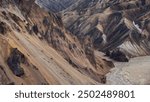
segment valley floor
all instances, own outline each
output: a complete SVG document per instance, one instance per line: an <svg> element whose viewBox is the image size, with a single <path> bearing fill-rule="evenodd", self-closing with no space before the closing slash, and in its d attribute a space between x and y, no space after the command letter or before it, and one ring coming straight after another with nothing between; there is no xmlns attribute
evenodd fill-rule
<svg viewBox="0 0 150 102"><path fill-rule="evenodd" d="M111 85L109 84L116 85L149 85L150 83L150 56L142 56L144 57L139 57L131 59L130 62L126 63L122 63L116 62L115 65L116 67L111 70L110 73L107 74L107 83L105 84Z"/></svg>

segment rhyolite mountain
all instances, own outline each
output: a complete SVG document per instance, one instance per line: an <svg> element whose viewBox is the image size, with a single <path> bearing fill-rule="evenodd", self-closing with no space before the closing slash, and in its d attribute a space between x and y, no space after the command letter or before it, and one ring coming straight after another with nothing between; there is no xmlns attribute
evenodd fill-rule
<svg viewBox="0 0 150 102"><path fill-rule="evenodd" d="M79 38L81 43L97 50L104 52L108 56L118 61L128 61L130 57L134 57L138 56L149 55L150 53L150 21L150 1L148 0L80 0L62 12L63 20L64 23L66 28L75 35Z"/></svg>
<svg viewBox="0 0 150 102"><path fill-rule="evenodd" d="M128 62L133 57L149 55L150 53L150 0L0 0L0 84L53 84L58 85L63 84L105 84L107 80L106 74L109 73L114 66L113 62ZM107 79L113 79L110 75ZM112 76L116 76L115 71ZM113 80L109 81L113 83Z"/></svg>
<svg viewBox="0 0 150 102"><path fill-rule="evenodd" d="M91 49L84 49L77 37L75 36L69 31L64 27L61 17L51 12L44 9L40 6L35 3L35 0L0 0L0 84L53 84L57 85L62 84L101 84L106 82L106 78L105 76L114 65L110 60L105 59L100 56L100 52L96 52Z"/></svg>
<svg viewBox="0 0 150 102"><path fill-rule="evenodd" d="M63 22L66 28L76 36L77 36L80 42L84 46L91 46L95 49L104 52L108 56L118 61L128 61L130 57L134 57L138 56L149 55L149 42L148 40L150 39L149 34L149 8L150 4L149 0L70 0L69 6L66 6L68 0L62 0L62 1L58 3L57 0L49 0L51 1L48 3L45 2L47 1L39 2L39 4L43 5L44 8L53 7L52 3L51 2L54 2L59 5L59 3L64 3L65 9L61 9L57 8L53 11L56 13L61 10L62 18ZM117 56L122 56L119 58L115 56ZM44 4L48 4L45 7Z"/></svg>

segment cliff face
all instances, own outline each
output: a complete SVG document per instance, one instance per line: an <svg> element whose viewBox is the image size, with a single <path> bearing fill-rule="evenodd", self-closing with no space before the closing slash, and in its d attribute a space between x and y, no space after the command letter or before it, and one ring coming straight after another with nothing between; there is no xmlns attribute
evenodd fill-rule
<svg viewBox="0 0 150 102"><path fill-rule="evenodd" d="M1 0L0 3L0 63L1 67L0 72L0 80L1 84L99 84L105 82L105 74L109 72L109 69L114 65L109 61L105 60L96 52L88 47L84 48L80 43L77 38L71 32L67 31L63 25L61 18L57 15L51 12L47 12L36 4L34 0Z"/></svg>
<svg viewBox="0 0 150 102"><path fill-rule="evenodd" d="M112 58L116 60L123 61L128 61L129 56L130 57L141 56L150 54L150 44L149 46L150 34L149 28L150 26L150 4L149 0L91 0L81 0L62 12L63 16L63 20L66 27L67 28L75 35L79 38L82 43L87 43L87 39L90 46L97 50L102 51L107 55ZM119 55L122 56L121 58L115 57Z"/></svg>

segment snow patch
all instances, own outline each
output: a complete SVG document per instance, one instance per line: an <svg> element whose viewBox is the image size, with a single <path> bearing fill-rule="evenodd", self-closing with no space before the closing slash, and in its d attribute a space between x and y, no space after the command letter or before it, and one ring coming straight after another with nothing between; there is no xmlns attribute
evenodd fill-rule
<svg viewBox="0 0 150 102"><path fill-rule="evenodd" d="M136 25L134 21L133 20L133 24L140 33L142 33L142 29L141 29L137 23Z"/></svg>
<svg viewBox="0 0 150 102"><path fill-rule="evenodd" d="M104 33L102 36L104 44L105 43L107 43L107 37Z"/></svg>

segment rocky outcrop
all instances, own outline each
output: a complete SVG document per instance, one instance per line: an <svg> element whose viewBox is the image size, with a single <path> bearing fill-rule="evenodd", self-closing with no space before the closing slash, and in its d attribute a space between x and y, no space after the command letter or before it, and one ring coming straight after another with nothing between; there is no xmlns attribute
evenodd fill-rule
<svg viewBox="0 0 150 102"><path fill-rule="evenodd" d="M24 75L24 70L20 67L20 63L25 61L25 58L23 54L20 54L22 53L18 51L17 48L14 48L14 50L13 48L9 58L7 59L7 63L10 68L15 75L19 77Z"/></svg>
<svg viewBox="0 0 150 102"><path fill-rule="evenodd" d="M2 22L0 22L0 32L1 34L5 34L6 33L6 29L4 23Z"/></svg>
<svg viewBox="0 0 150 102"><path fill-rule="evenodd" d="M122 51L120 49L116 49L112 51L106 51L106 56L107 56L117 61L122 62L129 62L129 59L127 55L126 57L126 54Z"/></svg>

